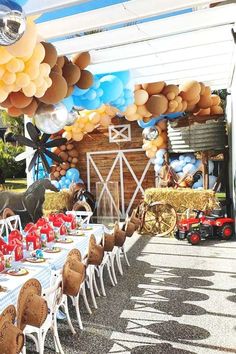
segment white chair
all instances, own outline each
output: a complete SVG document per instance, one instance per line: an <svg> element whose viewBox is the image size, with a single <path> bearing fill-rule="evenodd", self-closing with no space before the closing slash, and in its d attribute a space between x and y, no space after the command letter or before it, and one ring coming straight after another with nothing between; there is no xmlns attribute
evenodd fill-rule
<svg viewBox="0 0 236 354"><path fill-rule="evenodd" d="M22 230L21 220L19 215L15 215L11 216L5 219L5 221L8 235L11 231L15 230L19 230L22 234L23 228Z"/></svg>
<svg viewBox="0 0 236 354"><path fill-rule="evenodd" d="M6 224L5 219L1 219L3 220L0 220L0 237L2 237L7 236L8 238L8 229Z"/></svg>
<svg viewBox="0 0 236 354"><path fill-rule="evenodd" d="M89 224L91 218L93 214L93 212L89 211L75 211L71 210L73 211L67 211L66 214L72 214L77 217L76 218L77 221L80 225Z"/></svg>
<svg viewBox="0 0 236 354"><path fill-rule="evenodd" d="M27 325L24 330L24 334L33 340L36 346L36 350L41 354L45 353L44 352L45 339L48 331L50 329L52 330L54 339L55 347L57 353L64 354L60 341L58 334L57 324L57 320L56 315L61 302L62 294L62 278L60 274L57 279L54 285L47 289L43 290L42 295L46 300L48 304L49 312L47 317L43 325L39 328L32 326ZM22 353L26 354L26 346L24 346Z"/></svg>

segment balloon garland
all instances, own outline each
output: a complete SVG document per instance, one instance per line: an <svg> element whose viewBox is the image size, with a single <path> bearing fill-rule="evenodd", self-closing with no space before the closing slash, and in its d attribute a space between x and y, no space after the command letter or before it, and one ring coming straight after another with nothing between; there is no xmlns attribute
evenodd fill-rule
<svg viewBox="0 0 236 354"><path fill-rule="evenodd" d="M73 125L64 127L65 133L64 131L63 136L68 140L81 141L86 133L90 133L99 126L106 128L111 124L111 120L116 115L117 109L104 105L97 110L90 111L86 110L80 111L78 117Z"/></svg>
<svg viewBox="0 0 236 354"><path fill-rule="evenodd" d="M221 106L221 98L217 95L211 95L210 87L196 81L190 80L179 86L171 84L172 85L167 85L164 81L146 84L138 85L135 86L134 97L134 104L129 105L124 113L127 120L132 121L138 120L141 127L145 128L149 124L148 126L153 126L159 118L168 117L172 118L179 117L184 112L190 112L196 115L209 115L222 114L223 110Z"/></svg>
<svg viewBox="0 0 236 354"><path fill-rule="evenodd" d="M157 137L153 139L150 135L150 138L148 139L150 132L149 134L147 130L147 133L145 134L147 138L143 139L143 143L142 147L145 151L146 152L146 156L151 159L155 158L156 154L159 149L167 149L167 127L166 120L164 120L160 122L155 126L157 130ZM145 128L150 131L152 128Z"/></svg>

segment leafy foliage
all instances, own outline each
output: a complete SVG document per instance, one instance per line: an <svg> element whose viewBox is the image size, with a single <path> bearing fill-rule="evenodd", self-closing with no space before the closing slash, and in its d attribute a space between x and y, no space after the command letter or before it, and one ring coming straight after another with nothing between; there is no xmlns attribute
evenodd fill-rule
<svg viewBox="0 0 236 354"><path fill-rule="evenodd" d="M24 147L19 146L15 146L9 143L4 143L1 139L0 141L0 169L1 169L3 173L5 178L20 177L26 176L25 175L25 161L16 162L15 160L15 156L16 156L24 151Z"/></svg>
<svg viewBox="0 0 236 354"><path fill-rule="evenodd" d="M14 134L18 134L22 135L24 132L24 121L21 117L17 118L9 116L7 112L3 110L1 111L0 112L0 117L1 115L3 125L6 127L8 132L12 132Z"/></svg>

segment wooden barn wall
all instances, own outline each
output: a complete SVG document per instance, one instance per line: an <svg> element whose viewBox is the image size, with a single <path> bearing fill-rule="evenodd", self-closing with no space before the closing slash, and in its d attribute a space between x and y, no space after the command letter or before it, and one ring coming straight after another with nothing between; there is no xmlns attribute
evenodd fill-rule
<svg viewBox="0 0 236 354"><path fill-rule="evenodd" d="M86 153L89 152L134 149L141 148L143 142L142 139L142 129L138 126L137 122L129 122L123 118L114 118L112 122L113 125L127 124L131 124L131 141L127 142L114 143L110 143L108 129L97 129L90 134L84 136L83 140L81 142L77 142L76 145L78 152L80 174L85 183L87 182L87 158ZM130 152L125 154L138 179L140 179L148 161L148 160L144 152L137 153L133 152ZM115 159L116 154L105 154L101 155L93 155L93 158L103 178L106 179L107 176ZM137 185L130 172L127 166L123 162L123 169L125 197L125 207L127 207L131 198L132 197ZM153 167L151 165L142 184L143 189L151 187L155 185L155 176ZM96 184L99 180L99 178L93 167L90 167L90 175L91 191L96 196ZM110 178L110 181L117 181L120 188L120 175L119 164L117 164ZM135 199L133 206L134 208L138 203L142 196L141 192L139 191Z"/></svg>

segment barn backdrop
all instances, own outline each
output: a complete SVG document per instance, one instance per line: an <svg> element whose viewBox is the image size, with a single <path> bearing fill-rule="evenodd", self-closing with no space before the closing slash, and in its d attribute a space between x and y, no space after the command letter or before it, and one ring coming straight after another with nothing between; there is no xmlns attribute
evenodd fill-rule
<svg viewBox="0 0 236 354"><path fill-rule="evenodd" d="M120 217L123 218L136 206L142 197L145 188L151 187L155 185L155 175L153 167L150 161L146 156L142 148L143 139L142 138L142 129L138 126L137 122L129 122L123 118L114 118L111 125L108 129L98 129L90 134L85 135L82 141L77 143L77 148L79 155L79 167L82 179L87 182L88 189L96 196L96 182L102 182L103 186L103 192L110 188L108 182L118 182L119 196L119 207ZM111 194L108 193L112 203L115 203Z"/></svg>

